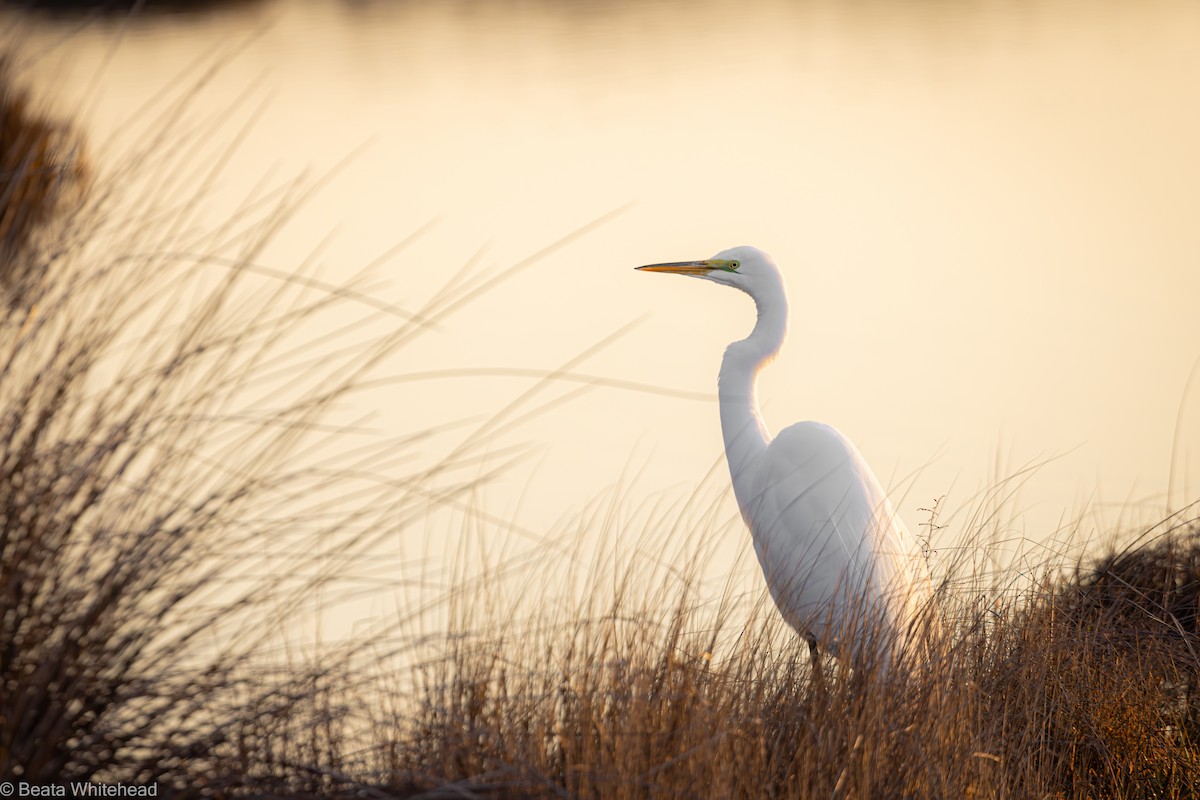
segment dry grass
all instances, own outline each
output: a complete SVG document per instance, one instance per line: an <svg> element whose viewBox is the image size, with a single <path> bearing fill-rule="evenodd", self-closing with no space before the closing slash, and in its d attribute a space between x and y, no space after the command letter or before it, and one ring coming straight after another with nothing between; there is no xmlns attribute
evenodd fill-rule
<svg viewBox="0 0 1200 800"><path fill-rule="evenodd" d="M28 276L18 290L8 286L0 314L0 774L41 786L75 780L132 780L193 793L269 783L273 788L303 784L294 767L285 772L261 757L278 738L328 711L312 688L329 672L317 663L280 671L264 655L285 641L289 609L331 579L317 545L336 535L361 540L383 534L382 521L347 512L330 514L321 488L331 481L347 492L361 488L336 476L337 464L296 461L319 433L319 419L395 341L365 341L352 355L312 365L292 335L303 335L337 299L290 283L255 285L250 266L290 208L281 203L207 239L212 252L229 256L221 270L181 262L158 249L145 249L145 229L185 223L186 209L165 220L148 215L114 226L111 211L123 191L113 183L86 203L55 219L49 236L7 253L9 272ZM255 770L237 762L245 752L255 752Z"/></svg>
<svg viewBox="0 0 1200 800"><path fill-rule="evenodd" d="M549 596L538 612L523 619L495 604L495 591L469 593L443 653L420 668L415 705L382 729L383 770L393 791L425 797L1064 797L1195 798L1200 767L1200 661L1195 623L1200 587L1200 528L1177 522L1149 534L1121 553L1062 573L1049 564L1043 577L1018 594L972 579L943 590L942 606L952 624L937 644L937 656L906 673L851 674L846 665L828 664L822 679L813 680L806 644L787 634L771 609L760 605L747 621L728 592L716 609L704 605L706 590L687 574L626 554L624 565L594 569L609 574L582 603L563 605L554 586L537 587Z"/></svg>
<svg viewBox="0 0 1200 800"><path fill-rule="evenodd" d="M355 571L395 538L400 527L466 495L491 466L491 456L463 441L450 462L397 474L422 430L399 442L378 440L338 417L338 404L363 385L378 363L470 301L479 286L457 274L422 308L410 314L345 285L329 286L305 263L283 273L262 266L258 257L312 188L300 182L260 188L224 223L205 225L206 193L228 160L229 151L205 152L203 143L219 140L239 109L200 119L188 87L159 97L144 113L146 130L123 155L114 156L86 196L48 217L38 189L13 195L24 207L11 218L36 220L45 230L4 254L4 274L23 278L0 286L0 778L44 787L74 781L157 783L160 796L323 796L338 784L347 733L346 693L362 681L352 664L371 641L313 645L318 612L356 591ZM24 116L25 138L43 142L46 128Z"/></svg>

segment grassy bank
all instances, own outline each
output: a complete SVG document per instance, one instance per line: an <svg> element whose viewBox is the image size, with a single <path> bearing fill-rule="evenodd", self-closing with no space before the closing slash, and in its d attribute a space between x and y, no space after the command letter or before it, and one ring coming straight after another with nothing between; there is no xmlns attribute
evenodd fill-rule
<svg viewBox="0 0 1200 800"><path fill-rule="evenodd" d="M788 634L768 603L744 624L728 597L714 610L701 587L680 577L626 572L582 607L548 609L522 624L496 624L501 612L452 632L444 657L426 668L411 718L400 718L386 744L393 785L416 785L448 798L447 783L481 796L691 797L1194 797L1200 772L1200 630L1196 625L1200 586L1200 536L1194 523L1177 519L1137 540L1123 552L1061 572L1054 564L1019 594L971 579L947 583L940 597L950 623L932 658L905 674L851 673L844 664L828 664L822 680L813 680L806 645Z"/></svg>

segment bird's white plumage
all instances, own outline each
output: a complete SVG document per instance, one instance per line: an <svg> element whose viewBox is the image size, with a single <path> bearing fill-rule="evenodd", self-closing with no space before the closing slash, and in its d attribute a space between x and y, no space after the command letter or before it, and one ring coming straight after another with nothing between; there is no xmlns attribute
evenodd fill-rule
<svg viewBox="0 0 1200 800"><path fill-rule="evenodd" d="M753 297L759 315L750 337L729 345L721 366L719 388L722 428L734 492L772 596L787 623L837 656L859 659L873 655L889 660L906 642L931 600L931 586L918 544L896 514L884 490L854 445L837 429L819 422L797 422L772 439L759 413L755 392L757 372L776 355L787 333L788 302L782 275L769 256L756 248L739 246L702 261L650 265L639 269L689 275L737 288Z"/></svg>
<svg viewBox="0 0 1200 800"><path fill-rule="evenodd" d="M835 655L844 650L843 636L858 631L870 617L884 624L887 630L903 634L929 594L916 569L922 556L869 468L853 444L835 428L818 422L801 422L787 428L772 440L756 464L747 466L738 498L742 513L753 533L755 550L775 602L790 625L813 636Z"/></svg>

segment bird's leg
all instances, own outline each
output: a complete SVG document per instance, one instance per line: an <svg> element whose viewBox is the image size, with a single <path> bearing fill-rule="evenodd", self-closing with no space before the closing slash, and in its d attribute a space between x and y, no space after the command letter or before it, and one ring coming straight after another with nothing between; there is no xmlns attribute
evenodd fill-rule
<svg viewBox="0 0 1200 800"><path fill-rule="evenodd" d="M806 632L804 637L809 647L814 684L818 687L823 687L823 672L817 638L810 632Z"/></svg>

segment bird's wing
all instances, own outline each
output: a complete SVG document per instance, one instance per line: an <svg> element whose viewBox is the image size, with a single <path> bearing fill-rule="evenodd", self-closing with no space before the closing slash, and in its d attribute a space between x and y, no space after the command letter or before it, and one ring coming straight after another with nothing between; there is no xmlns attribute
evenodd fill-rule
<svg viewBox="0 0 1200 800"><path fill-rule="evenodd" d="M910 583L911 538L897 517L880 485L852 443L836 429L821 423L801 422L784 429L769 445L757 466L754 490L742 505L743 513L754 534L755 547L773 597L789 623L800 630L809 630L823 640L830 638L821 632L845 625L846 599L888 605L886 599L898 590L908 591Z"/></svg>

